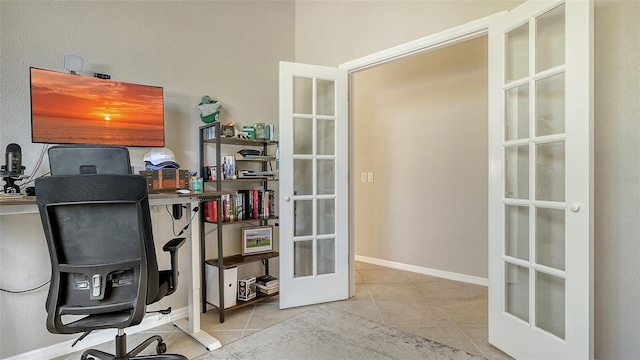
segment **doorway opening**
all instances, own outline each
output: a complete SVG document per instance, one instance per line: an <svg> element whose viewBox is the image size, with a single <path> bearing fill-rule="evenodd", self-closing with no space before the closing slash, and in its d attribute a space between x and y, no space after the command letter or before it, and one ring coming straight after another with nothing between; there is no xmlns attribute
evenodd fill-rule
<svg viewBox="0 0 640 360"><path fill-rule="evenodd" d="M352 74L351 85L352 133L352 175L354 244L356 259L451 279L483 285L487 285L488 251L488 171L487 167L488 145L487 36L483 36L431 51L417 54Z"/></svg>

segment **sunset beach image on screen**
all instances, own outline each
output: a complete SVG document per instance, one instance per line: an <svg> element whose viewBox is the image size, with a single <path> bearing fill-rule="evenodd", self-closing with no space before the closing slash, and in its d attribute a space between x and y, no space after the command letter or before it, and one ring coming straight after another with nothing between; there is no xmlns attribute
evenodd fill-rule
<svg viewBox="0 0 640 360"><path fill-rule="evenodd" d="M164 147L164 124L163 91L162 87L158 87L120 82L39 69L31 67L32 142L39 143L72 144L108 144L130 146Z"/></svg>

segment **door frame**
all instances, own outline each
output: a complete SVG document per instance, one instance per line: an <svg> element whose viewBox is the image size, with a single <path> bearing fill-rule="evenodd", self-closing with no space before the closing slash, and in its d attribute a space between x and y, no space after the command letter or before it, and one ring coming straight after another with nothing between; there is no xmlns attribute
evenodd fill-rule
<svg viewBox="0 0 640 360"><path fill-rule="evenodd" d="M349 175L348 197L349 205L348 221L349 227L348 231L349 241L349 296L355 296L355 229L351 224L355 224L355 212L353 204L355 203L355 185L356 181L354 169L354 151L355 137L353 129L353 122L354 116L352 104L353 74L360 71L417 54L433 51L479 37L488 35L489 24L497 18L509 12L505 10L428 36L427 36L380 51L339 65L338 67L347 70L348 74L349 103L348 107L349 127L348 149Z"/></svg>

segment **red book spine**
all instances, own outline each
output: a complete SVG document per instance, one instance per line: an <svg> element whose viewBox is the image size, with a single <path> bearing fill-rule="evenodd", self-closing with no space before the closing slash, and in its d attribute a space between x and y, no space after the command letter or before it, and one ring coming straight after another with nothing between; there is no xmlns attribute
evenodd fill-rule
<svg viewBox="0 0 640 360"><path fill-rule="evenodd" d="M255 219L259 218L259 191L257 190L253 190L253 218Z"/></svg>

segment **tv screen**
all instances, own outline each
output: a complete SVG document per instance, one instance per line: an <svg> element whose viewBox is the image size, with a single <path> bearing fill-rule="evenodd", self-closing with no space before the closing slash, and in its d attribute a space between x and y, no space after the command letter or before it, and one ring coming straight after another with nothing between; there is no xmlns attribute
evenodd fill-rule
<svg viewBox="0 0 640 360"><path fill-rule="evenodd" d="M100 144L147 147L164 147L164 121L163 88L159 87L126 83L40 69L31 67L30 72L32 139L33 143L70 144Z"/></svg>

